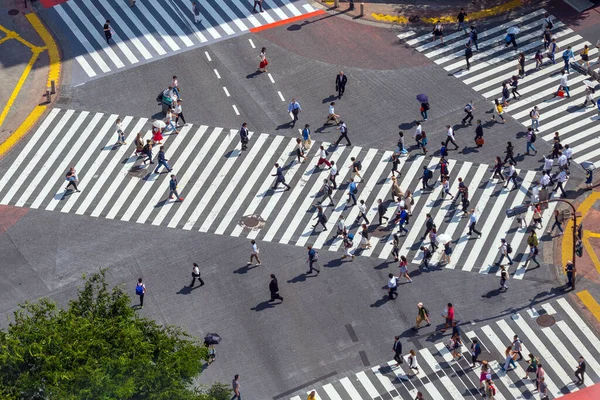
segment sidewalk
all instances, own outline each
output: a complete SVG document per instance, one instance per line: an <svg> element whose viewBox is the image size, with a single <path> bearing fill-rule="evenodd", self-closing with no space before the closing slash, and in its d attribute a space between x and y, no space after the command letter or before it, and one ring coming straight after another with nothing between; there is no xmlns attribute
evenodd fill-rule
<svg viewBox="0 0 600 400"><path fill-rule="evenodd" d="M428 26L440 21L445 24L456 23L456 18L461 8L465 8L467 22L497 16L529 5L543 3L543 0L479 0L471 2L452 0L422 0L416 1L386 0L381 1L375 0L362 1L366 13L363 17L359 17L361 1L356 0L353 12L348 10L348 0L340 0L340 7L335 11L342 12L348 17L365 21L404 25L411 28ZM334 0L314 0L333 12Z"/></svg>
<svg viewBox="0 0 600 400"><path fill-rule="evenodd" d="M23 1L11 0L2 3L0 7L0 70L3 77L3 83L0 87L0 100L3 105L0 114L0 157L25 135L47 108L46 100L43 95L53 79L57 89L59 85L60 67L59 51L50 34L38 18L32 11L31 5L26 9Z"/></svg>

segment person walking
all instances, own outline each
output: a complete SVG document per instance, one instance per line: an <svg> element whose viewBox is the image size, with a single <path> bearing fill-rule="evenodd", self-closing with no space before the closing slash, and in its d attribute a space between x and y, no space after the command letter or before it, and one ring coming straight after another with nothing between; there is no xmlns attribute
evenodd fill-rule
<svg viewBox="0 0 600 400"><path fill-rule="evenodd" d="M385 218L386 222L389 220L389 217L386 217L385 214L387 210L386 206L383 203L382 199L381 198L377 200L378 207L377 210L378 215L379 225L382 225Z"/></svg>
<svg viewBox="0 0 600 400"><path fill-rule="evenodd" d="M140 303L139 305L140 309L143 309L144 296L145 296L147 290L145 285L142 280L142 278L139 278L137 283L136 286L135 292L139 297Z"/></svg>
<svg viewBox="0 0 600 400"><path fill-rule="evenodd" d="M534 56L535 64L536 62L535 71L539 71L541 68L543 64L543 54L541 49L538 49L535 54Z"/></svg>
<svg viewBox="0 0 600 400"><path fill-rule="evenodd" d="M244 122L240 130L239 135L240 135L241 149L243 151L247 150L247 146L249 142L249 133L248 129L247 124L248 123Z"/></svg>
<svg viewBox="0 0 600 400"><path fill-rule="evenodd" d="M391 273L390 274L389 272L388 277L389 278L387 286L388 296L390 300L394 300L397 296L397 292L398 278L396 277Z"/></svg>
<svg viewBox="0 0 600 400"><path fill-rule="evenodd" d="M512 345L510 345L506 347L505 352L505 361L504 365L501 366L501 370L505 373L508 369L509 365L513 367L513 369L517 369L517 366L514 359L515 355L515 354L512 350Z"/></svg>
<svg viewBox="0 0 600 400"><path fill-rule="evenodd" d="M548 50L552 41L553 36L551 30L546 27L543 33L542 38L543 38L544 50Z"/></svg>
<svg viewBox="0 0 600 400"><path fill-rule="evenodd" d="M536 139L536 136L534 132L533 128L529 127L527 132L526 141L527 141L526 154L529 155L531 149L534 153L534 155L537 155L537 151L533 145Z"/></svg>
<svg viewBox="0 0 600 400"><path fill-rule="evenodd" d="M493 381L491 380L493 379L487 379L486 382L486 387L485 391L487 400L495 400L496 391L497 391Z"/></svg>
<svg viewBox="0 0 600 400"><path fill-rule="evenodd" d="M241 400L241 396L239 378L239 374L236 374L232 382L232 388L234 396L233 396L231 400Z"/></svg>
<svg viewBox="0 0 600 400"><path fill-rule="evenodd" d="M419 329L422 322L426 322L426 326L430 326L431 324L429 317L429 312L427 308L426 309L421 301L417 305L418 309L418 313L416 319L416 323L414 327L412 329L415 331Z"/></svg>
<svg viewBox="0 0 600 400"><path fill-rule="evenodd" d="M202 19L200 15L200 9L199 5L195 2L192 2L192 11L194 15L194 23L197 24L202 22Z"/></svg>
<svg viewBox="0 0 600 400"><path fill-rule="evenodd" d="M557 192L559 188L561 192L560 197L566 197L566 194L564 190L564 184L567 182L568 178L567 172L564 170L558 174L556 187L553 190L553 192Z"/></svg>
<svg viewBox="0 0 600 400"><path fill-rule="evenodd" d="M172 170L169 165L168 162L169 161L165 156L164 146L163 144L160 148L158 155L158 164L153 172L158 175L160 167L163 166L166 168L167 172L171 172Z"/></svg>
<svg viewBox="0 0 600 400"><path fill-rule="evenodd" d="M251 240L251 252L250 259L248 263L249 265L252 264L252 263L255 258L257 263L256 266L262 265L261 264L261 262L259 258L259 249L257 245L255 240Z"/></svg>
<svg viewBox="0 0 600 400"><path fill-rule="evenodd" d="M568 164L569 162L567 156L561 151L559 151L558 154L559 154L558 161L559 171L566 171L568 174Z"/></svg>
<svg viewBox="0 0 600 400"><path fill-rule="evenodd" d="M451 255L453 250L452 250L451 246L451 242L448 242L443 245L444 246L443 253L443 260L446 264L450 264L451 262ZM433 248L434 246L434 242L431 242L432 246Z"/></svg>
<svg viewBox="0 0 600 400"><path fill-rule="evenodd" d="M588 70L589 70L590 65L589 60L589 47L586 43L580 53L580 54L582 62L580 63L581 67L585 66L587 71Z"/></svg>
<svg viewBox="0 0 600 400"><path fill-rule="evenodd" d="M342 99L341 98L345 91L345 89L347 82L347 77L344 73L343 71L340 71L338 75L336 77L335 84L335 88L338 93L338 99Z"/></svg>
<svg viewBox="0 0 600 400"><path fill-rule="evenodd" d="M453 325L454 318L455 314L455 311L452 303L448 303L443 313L442 314L445 318L445 324L444 328L440 329L443 334L447 329Z"/></svg>
<svg viewBox="0 0 600 400"><path fill-rule="evenodd" d="M421 245L420 250L423 252L421 265L419 267L420 269L422 265L422 267L425 271L429 270L429 266L431 259L433 255L431 251L428 247L422 246Z"/></svg>
<svg viewBox="0 0 600 400"><path fill-rule="evenodd" d="M480 231L476 229L476 224L478 219L478 215L476 214L475 209L471 209L470 214L468 235L471 236L472 233L476 233L478 235L478 239L479 238L483 237Z"/></svg>
<svg viewBox="0 0 600 400"><path fill-rule="evenodd" d="M507 282L509 278L509 276L505 266L501 266L500 269L500 291L504 291L508 290L508 287Z"/></svg>
<svg viewBox="0 0 600 400"><path fill-rule="evenodd" d="M518 56L517 61L518 59L518 72L517 77L521 78L525 77L526 74L525 69L525 53L521 52ZM515 91L518 95L518 92L516 92L516 88L519 84L513 84L514 89L513 90L513 96L515 93ZM513 81L515 80L513 76Z"/></svg>
<svg viewBox="0 0 600 400"><path fill-rule="evenodd" d="M515 51L519 50L518 49L517 43L516 40L516 33L511 33L510 31L512 27L511 27L505 38L505 46L507 49L510 45L511 43L513 46Z"/></svg>
<svg viewBox="0 0 600 400"><path fill-rule="evenodd" d="M263 0L254 0L253 8L253 12L256 13L256 7L258 4L260 12L264 12L262 5Z"/></svg>
<svg viewBox="0 0 600 400"><path fill-rule="evenodd" d="M504 188L507 188L511 180L513 181L513 187L511 190L517 189L518 187L517 179L518 174L513 163L511 162L510 162L508 167L508 171L506 175L507 176L507 180L505 186L504 184Z"/></svg>
<svg viewBox="0 0 600 400"><path fill-rule="evenodd" d="M399 266L399 270L400 272L398 278L399 280L401 277L405 277L407 279L407 283L412 283L412 279L410 277L408 273L408 263L407 258L403 255L400 256Z"/></svg>
<svg viewBox="0 0 600 400"><path fill-rule="evenodd" d="M170 190L169 195L169 199L173 199L175 195L175 198L179 201L181 202L185 199L179 195L177 188L178 184L178 180L174 174L171 174L171 178L169 184L169 188Z"/></svg>
<svg viewBox="0 0 600 400"><path fill-rule="evenodd" d="M310 125L309 124L305 124L305 126L302 132L302 145L305 151L309 150L311 146L312 142L311 137Z"/></svg>
<svg viewBox="0 0 600 400"><path fill-rule="evenodd" d="M420 106L420 113L423 119L423 121L427 121L428 117L428 111L430 108L429 102L422 102ZM419 129L420 125L420 124L417 120L417 129Z"/></svg>
<svg viewBox="0 0 600 400"><path fill-rule="evenodd" d="M357 202L356 195L358 192L358 187L356 183L351 179L347 180L348 186L348 198L347 203L350 203L351 199L353 202L353 206L357 205Z"/></svg>
<svg viewBox="0 0 600 400"><path fill-rule="evenodd" d="M519 79L521 77L516 75L511 78L510 83L511 87L512 87L511 91L512 95L515 100L516 100L518 95L519 99L521 96L518 91ZM524 69L524 65L523 63L523 67Z"/></svg>
<svg viewBox="0 0 600 400"><path fill-rule="evenodd" d="M361 227L361 240L360 244L362 249L367 249L371 248L370 238L369 233L369 229L367 225L363 223Z"/></svg>
<svg viewBox="0 0 600 400"><path fill-rule="evenodd" d="M259 57L260 61L258 71L261 72L268 72L266 68L269 63L266 56L266 49L267 48L263 47L260 52Z"/></svg>
<svg viewBox="0 0 600 400"><path fill-rule="evenodd" d="M68 182L65 191L69 191L69 189L72 185L76 193L82 192L77 187L78 180L75 168L73 167L72 166L66 174L66 178L64 179Z"/></svg>
<svg viewBox="0 0 600 400"><path fill-rule="evenodd" d="M578 364L575 370L574 374L577 379L576 384L577 385L582 385L584 384L584 380L586 368L586 363L583 356L579 356Z"/></svg>
<svg viewBox="0 0 600 400"><path fill-rule="evenodd" d="M497 156L496 159L495 164L492 171L493 173L491 179L495 179L497 176L504 184L505 180L502 170L503 172L503 166L504 164L499 156Z"/></svg>
<svg viewBox="0 0 600 400"><path fill-rule="evenodd" d="M390 160L392 164L392 166L391 173L393 178L396 174L398 174L399 177L401 174L398 170L398 168L400 164L400 155L397 153L393 153Z"/></svg>
<svg viewBox="0 0 600 400"><path fill-rule="evenodd" d="M447 137L445 143L446 148L448 145L448 143L452 143L455 147L456 151L459 147L456 143L455 141L454 132L451 126L447 124L446 129L447 127L447 134L446 132ZM467 112L467 116L466 118L462 120L465 121L469 116L470 112ZM472 119L473 118L471 114L471 121ZM465 113L466 111L466 106L465 108Z"/></svg>
<svg viewBox="0 0 600 400"><path fill-rule="evenodd" d="M559 210L555 210L554 213L554 222L552 226L547 232L547 233L552 234L554 230L554 228L558 227L559 231L559 235L563 235L564 231L562 226L563 220L562 216Z"/></svg>
<svg viewBox="0 0 600 400"><path fill-rule="evenodd" d="M503 162L505 165L509 160L513 163L512 164L516 166L517 164L515 159L514 158L514 146L513 146L511 141L508 141L507 143L505 152L506 154L505 158Z"/></svg>
<svg viewBox="0 0 600 400"><path fill-rule="evenodd" d="M365 201L361 199L358 207L359 211L358 215L355 220L355 224L359 222L361 218L365 221L366 224L370 224L369 220L367 218L366 212L367 212L366 208Z"/></svg>
<svg viewBox="0 0 600 400"><path fill-rule="evenodd" d="M296 141L297 145L296 146L296 155L298 163L303 163L306 161L305 150L302 144L302 139L297 137Z"/></svg>
<svg viewBox="0 0 600 400"><path fill-rule="evenodd" d="M462 120L462 124L465 125L467 120L469 121L469 124L471 124L474 117L473 117L472 113L475 109L473 105L472 106L473 101L471 100L470 102L466 104L464 108L464 112L466 113L465 117ZM453 144L458 147L454 142L452 139ZM446 143L447 145L448 141L448 139Z"/></svg>
<svg viewBox="0 0 600 400"><path fill-rule="evenodd" d="M278 282L276 277L274 274L270 274L270 278L271 278L269 285L269 290L271 295L270 302L272 302L276 300L281 300L281 302L283 302L284 298L280 296L279 291Z"/></svg>
<svg viewBox="0 0 600 400"><path fill-rule="evenodd" d="M299 114L302 110L300 104L294 99L293 98L291 102L288 106L288 113L292 113L292 127L294 127L296 122L297 120L298 122L298 116Z"/></svg>
<svg viewBox="0 0 600 400"><path fill-rule="evenodd" d="M328 230L326 225L327 221L327 218L325 214L322 206L317 206L317 216L313 219L317 219L317 223L311 227L315 230L319 223L323 226L323 231L327 231Z"/></svg>
<svg viewBox="0 0 600 400"><path fill-rule="evenodd" d="M336 166L334 161L331 161L330 163L331 165L329 171L329 180L331 181L333 189L336 190L337 188L336 178L338 174L337 166Z"/></svg>
<svg viewBox="0 0 600 400"><path fill-rule="evenodd" d="M178 99L174 108L174 113L176 114L175 123L176 126L180 126L178 123L180 118L182 120L183 124L186 124L185 118L183 114L182 107L182 100Z"/></svg>
<svg viewBox="0 0 600 400"><path fill-rule="evenodd" d="M143 154L147 157L143 160L144 166L148 160L150 164L154 164L153 160L153 155L152 151L153 147L152 142L150 139L148 139L142 150Z"/></svg>
<svg viewBox="0 0 600 400"><path fill-rule="evenodd" d="M362 164L360 160L356 160L355 156L350 158L352 159L350 159L352 163L349 167L352 171L352 179L354 179L358 176L361 180L361 182L365 181L360 172L362 168Z"/></svg>
<svg viewBox="0 0 600 400"><path fill-rule="evenodd" d="M556 38L552 38L548 50L548 56L552 63L552 64L556 64L556 60L555 55L556 53L559 49L559 47L556 41Z"/></svg>
<svg viewBox="0 0 600 400"><path fill-rule="evenodd" d="M564 71L565 69L568 75L570 72L570 59L574 59L574 55L571 49L571 46L568 46L566 50L563 52L562 56L564 63Z"/></svg>
<svg viewBox="0 0 600 400"><path fill-rule="evenodd" d="M204 286L204 282L201 278L201 274L199 266L197 263L193 263L192 278L192 283L191 281L190 287L194 287L196 279L199 282L200 286Z"/></svg>
<svg viewBox="0 0 600 400"><path fill-rule="evenodd" d="M354 235L349 233L343 238L343 245L345 250L345 254L340 258L343 259L350 257L352 262L355 258L355 256L352 250L353 245L353 241Z"/></svg>
<svg viewBox="0 0 600 400"><path fill-rule="evenodd" d="M315 265L317 262L319 256L317 251L313 249L312 245L308 245L307 247L308 253L308 257L307 261L309 264L309 271L305 274L310 274L314 271L316 271L317 275L320 273L320 270L315 267Z"/></svg>
<svg viewBox="0 0 600 400"><path fill-rule="evenodd" d="M340 131L340 135L334 144L334 147L337 147L341 142L344 138L347 142L347 146L351 146L351 143L348 136L348 130L346 125L343 121L339 121L338 125L339 126L335 129Z"/></svg>
<svg viewBox="0 0 600 400"><path fill-rule="evenodd" d="M541 383L544 381L545 377L545 371L543 367L542 363L538 363L536 374L536 388L539 392L541 385Z"/></svg>
<svg viewBox="0 0 600 400"><path fill-rule="evenodd" d="M586 94L584 102L582 106L582 107L586 107L588 102L590 102L592 106L596 107L596 102L594 98L595 90L591 87L586 85L585 90L585 94Z"/></svg>
<svg viewBox="0 0 600 400"><path fill-rule="evenodd" d="M329 184L328 180L324 178L323 183L323 184L319 192L320 194L321 192L321 198L317 203L317 205L323 205L324 207L323 202L327 199L329 199L331 207L335 204L333 199L332 197L333 189Z"/></svg>
<svg viewBox="0 0 600 400"><path fill-rule="evenodd" d="M458 25L457 27L457 31L464 30L465 34L467 33L467 26L465 22L465 18L467 15L467 14L464 10L464 8L461 8L459 13L457 16Z"/></svg>
<svg viewBox="0 0 600 400"><path fill-rule="evenodd" d="M440 21L439 19L436 24L434 26L432 33L432 42L438 39L439 37L440 41L440 42L443 46L443 26Z"/></svg>
<svg viewBox="0 0 600 400"><path fill-rule="evenodd" d="M328 115L326 120L324 124L322 125L328 125L330 120L335 122L335 124L339 124L339 117L340 116L335 113L335 102L331 102L328 109Z"/></svg>
<svg viewBox="0 0 600 400"><path fill-rule="evenodd" d="M476 51L479 51L478 44L478 33L476 27L473 25L470 26L469 39L470 43L474 46L475 46Z"/></svg>
<svg viewBox="0 0 600 400"><path fill-rule="evenodd" d="M307 398L307 400L317 400L316 393L316 391L314 390L310 392Z"/></svg>
<svg viewBox="0 0 600 400"><path fill-rule="evenodd" d="M531 353L529 353L528 356L528 361L527 359L528 366L526 370L525 371L525 376L523 377L523 381L529 378L529 373L536 373L538 368L539 360ZM535 379L530 379L533 380Z"/></svg>
<svg viewBox="0 0 600 400"><path fill-rule="evenodd" d="M325 149L321 144L319 151L319 159L315 167L315 169L320 169L320 164L325 164L328 168L332 168L330 163L327 159L328 153Z"/></svg>
<svg viewBox="0 0 600 400"><path fill-rule="evenodd" d="M510 254L512 251L510 244L508 244L505 238L501 238L501 244L499 248L500 252L500 257L499 261L495 263L495 265L500 266L502 262L505 257L509 260L509 266L513 264L512 258L511 260Z"/></svg>
<svg viewBox="0 0 600 400"><path fill-rule="evenodd" d="M450 196L453 201L456 198L450 192L450 186L449 181L446 177L442 178L442 189L443 187L442 196L441 194L442 199L445 199L445 195L446 195Z"/></svg>
<svg viewBox="0 0 600 400"><path fill-rule="evenodd" d="M518 361L517 362L522 360L523 359L522 350L522 342L516 333L513 338L512 345L511 349L514 354L519 356L520 357L514 361Z"/></svg>
<svg viewBox="0 0 600 400"><path fill-rule="evenodd" d="M419 366L417 360L416 352L415 351L411 349L408 356L408 361L409 371L408 376L412 376L416 374L412 371L415 371L418 375L419 371Z"/></svg>
<svg viewBox="0 0 600 400"><path fill-rule="evenodd" d="M429 185L429 181L433 176L433 172L425 166L423 166L423 177L422 175L423 190L427 189L431 190L435 187Z"/></svg>
<svg viewBox="0 0 600 400"><path fill-rule="evenodd" d="M125 137L125 135L122 129L122 126L121 119L117 119L115 123L116 134L117 134L118 139L116 144L121 145L126 144Z"/></svg>
<svg viewBox="0 0 600 400"><path fill-rule="evenodd" d="M498 116L502 121L502 125L503 124L505 123L505 120L503 116L504 113L502 104L497 100L499 99L494 99L495 107L495 111ZM491 121L495 122L495 115L496 114L492 113Z"/></svg>
<svg viewBox="0 0 600 400"><path fill-rule="evenodd" d="M558 89L556 93L555 93L553 97L554 97L561 95L559 94L564 92L566 94L567 98L570 98L569 86L568 81L568 71L563 69L562 74L560 80L560 84Z"/></svg>
<svg viewBox="0 0 600 400"><path fill-rule="evenodd" d="M482 362L478 360L478 358L481 353L481 347L479 343L477 338L472 338L471 341L472 341L471 348L471 360L472 368L476 368L476 363L478 363L482 364Z"/></svg>
<svg viewBox="0 0 600 400"><path fill-rule="evenodd" d="M402 344L399 336L395 336L393 347L394 355L393 359L396 361L396 367L403 363L402 350Z"/></svg>
<svg viewBox="0 0 600 400"><path fill-rule="evenodd" d="M286 187L286 191L291 189L291 186L287 184L285 180L285 176L282 169L278 163L275 163L274 166L276 170L276 173L271 175L272 176L276 176L276 179L274 184L272 188L274 190L278 189L279 185L279 183L281 183Z"/></svg>
<svg viewBox="0 0 600 400"><path fill-rule="evenodd" d="M502 106L504 107L508 107L509 105L508 101L510 98L510 93L508 87L508 81L502 83Z"/></svg>
<svg viewBox="0 0 600 400"><path fill-rule="evenodd" d="M107 44L110 44L110 40L112 37L112 29L110 25L110 20L107 19L103 27L103 29L105 37Z"/></svg>
<svg viewBox="0 0 600 400"><path fill-rule="evenodd" d="M466 69L469 70L470 70L470 59L473 55L473 53L470 42L467 42L465 45L465 51Z"/></svg>

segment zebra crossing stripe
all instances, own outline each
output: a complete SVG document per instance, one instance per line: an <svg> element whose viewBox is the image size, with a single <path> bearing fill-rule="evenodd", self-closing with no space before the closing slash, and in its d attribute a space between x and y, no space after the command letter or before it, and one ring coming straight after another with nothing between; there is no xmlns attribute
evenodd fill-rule
<svg viewBox="0 0 600 400"><path fill-rule="evenodd" d="M230 21L234 23L238 28L240 31L244 32L249 30L247 26L242 22L225 2L222 2L219 4L221 9L225 12L230 19Z"/></svg>
<svg viewBox="0 0 600 400"><path fill-rule="evenodd" d="M228 25L215 10L209 2L205 2L201 3L202 7L208 12L218 25L227 35L234 35L235 33L232 28Z"/></svg>
<svg viewBox="0 0 600 400"><path fill-rule="evenodd" d="M578 362L572 355L551 328L547 327L543 327L541 330L544 334L550 341L554 347L556 351L568 364L573 366L578 365ZM584 372L584 385L588 387L594 384L587 372ZM585 360L590 366L594 365L598 366L598 364L590 354L590 358ZM574 345L576 340L578 341L577 337L568 337ZM583 354L586 348L577 348Z"/></svg>
<svg viewBox="0 0 600 400"><path fill-rule="evenodd" d="M134 26L140 31L142 35L145 39L156 52L160 55L166 54L166 52L162 46L158 42L150 33L146 28L143 22L140 21L135 14L131 11L131 7L126 6L124 2L118 0L116 3L130 20L134 23ZM161 31L164 32L164 29L156 21L151 15L144 15L153 24L153 28L162 36ZM112 8L112 7L105 2L105 7ZM155 25L152 20L157 23Z"/></svg>
<svg viewBox="0 0 600 400"><path fill-rule="evenodd" d="M119 171L118 166L124 156L127 152L135 149L134 137L142 130L148 119L142 117L135 125L130 132L128 136L131 146L121 146L110 161L104 171L117 171L116 175L110 182L109 188L102 191L102 195L96 206L91 212L91 216L96 217L100 216L102 212L116 191L120 184L126 177L131 166L139 157L134 154L124 161L123 166ZM100 192L103 186L111 174L105 173L99 175L93 187L86 191L86 195L84 199L80 204L75 213L79 215L85 214L89 207ZM61 212L69 212L76 200L72 195L61 209ZM91 171L88 170L87 176L93 177L101 164L96 162L90 166ZM83 158L82 167L97 146L90 146L88 149L89 154ZM113 122L117 116L113 115L106 124L102 131L110 129L109 121ZM144 141L150 138L150 131L148 131L143 138ZM111 135L107 146L109 146L114 136ZM101 140L103 135L98 135L96 140ZM124 192L121 192L122 197Z"/></svg>
<svg viewBox="0 0 600 400"><path fill-rule="evenodd" d="M350 381L349 378L345 377L340 380L340 382L346 391L349 395L351 399L352 400L362 400L362 398L358 392L356 390Z"/></svg>
<svg viewBox="0 0 600 400"><path fill-rule="evenodd" d="M556 325L571 342L584 358L588 364L592 367L592 370L597 372L600 371L600 365L590 352L564 320L556 321ZM554 335L555 341L559 339ZM592 380L588 377L588 382ZM573 365L577 365L576 361ZM593 338L597 338L594 335Z"/></svg>
<svg viewBox="0 0 600 400"><path fill-rule="evenodd" d="M104 113L96 113L86 127L79 137L77 141L71 148L68 155L64 156L59 166L55 168L56 171L54 179L48 179L46 184L35 199L30 207L36 209L40 207L48 193L54 193L52 186L61 185L63 177L63 173L69 166L74 157L94 130L102 117ZM51 198L46 210L53 210L58 201L61 200L66 192L66 189L57 193Z"/></svg>
<svg viewBox="0 0 600 400"><path fill-rule="evenodd" d="M375 399L380 396L377 390L371 382L366 375L364 371L362 371L358 373L357 372L356 376L363 387L372 398L373 399Z"/></svg>
<svg viewBox="0 0 600 400"><path fill-rule="evenodd" d="M280 7L276 5L273 1L269 0L264 0L263 3L263 8L265 4L268 5L269 9L273 12L278 16L280 20L284 20L288 19L288 17L280 8ZM265 13L267 11L266 7L265 9Z"/></svg>
<svg viewBox="0 0 600 400"><path fill-rule="evenodd" d="M142 12L144 16L151 24L156 30L163 40L173 51L177 51L181 49L179 46L171 37L157 20L153 16L151 12L144 6L143 1L136 5ZM123 3L119 2L122 8L123 8L122 4Z"/></svg>
<svg viewBox="0 0 600 400"><path fill-rule="evenodd" d="M229 198L237 189L243 175L236 172L216 202L214 206L203 222L199 230L202 232L208 232L208 231L220 212L227 202ZM250 151L243 161L247 165L251 165L268 138L269 135L263 133L258 137ZM271 144L271 146L277 147L283 138L279 135ZM279 139L277 143L274 142Z"/></svg>
<svg viewBox="0 0 600 400"><path fill-rule="evenodd" d="M193 30L194 36L202 43L206 43L208 40L200 31L194 22L191 21L187 16L179 7L176 3L173 6L170 1L166 1L168 2L163 2L170 8L163 15L172 13L174 15L178 15L181 19L187 26ZM209 26L208 31L214 38L220 38L220 35L216 32L212 26ZM157 11L160 7L157 0L149 0L154 7ZM216 37L213 33L216 33ZM176 6L177 10L174 8Z"/></svg>
<svg viewBox="0 0 600 400"><path fill-rule="evenodd" d="M327 384L323 386L323 388L325 392L329 397L332 400L343 400L331 384Z"/></svg>
<svg viewBox="0 0 600 400"><path fill-rule="evenodd" d="M421 357L437 375L444 387L448 392L453 400L465 400L461 393L456 387L452 381L441 367L428 349L424 348L419 351ZM438 343L436 346L442 355L442 350L446 350L443 354L444 359L448 363L454 361L453 358L446 347L443 343Z"/></svg>
<svg viewBox="0 0 600 400"><path fill-rule="evenodd" d="M156 0L148 0L149 3L158 13L164 19L168 25L175 33L183 43L187 47L192 47L194 44L192 40L187 36L179 26L179 24L175 22L168 11L164 9L158 4ZM144 15L148 15L145 13L149 13L146 8L146 11L144 11Z"/></svg>
<svg viewBox="0 0 600 400"><path fill-rule="evenodd" d="M0 203L1 204L8 204L20 188L22 184L26 182L29 176L33 171L36 166L55 139L74 113L74 110L68 110L62 117L60 121L56 124L50 134L46 137L43 145L39 146L35 154L29 161L27 165L24 169L20 170L19 179L13 183Z"/></svg>
<svg viewBox="0 0 600 400"><path fill-rule="evenodd" d="M83 112L78 115L76 119L64 135L61 136L61 140L55 147L47 146L49 147L43 146L44 150L51 148L52 152L48 155L44 157L44 163L36 169L36 174L29 180L29 184L15 204L18 207L23 207L38 185L60 155L79 128L89 113L90 112Z"/></svg>
<svg viewBox="0 0 600 400"><path fill-rule="evenodd" d="M283 136L276 136L271 144L264 153L257 167L253 168L253 171L250 177L245 180L244 187L239 191L238 195L231 205L225 216L221 218L221 222L214 233L216 234L222 235L238 212L241 206L243 201L251 191L252 188L258 180L264 173L264 169L272 164L269 163L283 140ZM291 151L296 144L296 139L291 139L286 147L287 154Z"/></svg>

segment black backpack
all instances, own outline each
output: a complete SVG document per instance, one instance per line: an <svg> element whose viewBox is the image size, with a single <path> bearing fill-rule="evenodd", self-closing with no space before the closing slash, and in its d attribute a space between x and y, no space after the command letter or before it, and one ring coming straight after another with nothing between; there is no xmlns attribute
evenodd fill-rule
<svg viewBox="0 0 600 400"><path fill-rule="evenodd" d="M512 253L513 250L510 244L507 243L507 252L508 254Z"/></svg>
<svg viewBox="0 0 600 400"><path fill-rule="evenodd" d="M477 31L473 30L472 33L472 38L475 42L478 38L478 34Z"/></svg>
<svg viewBox="0 0 600 400"><path fill-rule="evenodd" d="M362 166L361 161L356 161L354 165L355 165L356 168L359 172L362 168Z"/></svg>

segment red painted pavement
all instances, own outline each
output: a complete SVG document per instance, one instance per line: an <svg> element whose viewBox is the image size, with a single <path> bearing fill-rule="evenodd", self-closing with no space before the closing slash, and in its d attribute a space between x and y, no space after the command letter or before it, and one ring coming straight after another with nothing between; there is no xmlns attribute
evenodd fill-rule
<svg viewBox="0 0 600 400"><path fill-rule="evenodd" d="M68 0L40 0L40 2L42 5L42 6L46 8L50 8L62 3L66 2Z"/></svg>
<svg viewBox="0 0 600 400"><path fill-rule="evenodd" d="M272 28L284 25L301 20L324 14L325 14L325 10L316 10L316 11L298 16L287 19L274 22L269 24L263 25L259 27L251 28L250 31L255 33L266 30Z"/></svg>
<svg viewBox="0 0 600 400"><path fill-rule="evenodd" d="M0 233L6 232L9 228L18 222L22 217L28 213L28 209L26 208L16 207L4 205L0 205Z"/></svg>
<svg viewBox="0 0 600 400"><path fill-rule="evenodd" d="M573 393L561 397L561 399L568 400L596 400L600 399L600 384L596 384L592 386L585 388Z"/></svg>

